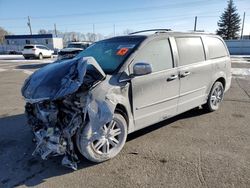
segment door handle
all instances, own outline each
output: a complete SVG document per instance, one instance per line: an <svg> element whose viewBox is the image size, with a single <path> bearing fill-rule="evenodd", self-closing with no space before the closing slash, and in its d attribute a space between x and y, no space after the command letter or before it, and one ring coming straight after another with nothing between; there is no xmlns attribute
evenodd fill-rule
<svg viewBox="0 0 250 188"><path fill-rule="evenodd" d="M187 76L191 74L191 72L187 71L183 73L179 76L182 78Z"/></svg>
<svg viewBox="0 0 250 188"><path fill-rule="evenodd" d="M168 80L166 81L171 81L177 79L178 77L178 75L172 75L166 79Z"/></svg>

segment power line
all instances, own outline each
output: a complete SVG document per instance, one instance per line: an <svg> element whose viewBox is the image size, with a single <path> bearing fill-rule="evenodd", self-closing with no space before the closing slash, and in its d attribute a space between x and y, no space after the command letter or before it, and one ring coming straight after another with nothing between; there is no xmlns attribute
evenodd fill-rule
<svg viewBox="0 0 250 188"><path fill-rule="evenodd" d="M147 18L142 18L136 19L136 18L132 20L133 21L142 21L148 20L147 23L151 20L150 23L152 23L162 21L170 21L174 19L176 19L174 20L182 19L180 20L187 19L191 18L196 15L193 14L186 14L184 15L168 16L163 17L159 17L151 18L153 17ZM122 25L119 23L124 23L128 22L131 23L131 19L119 19L121 20L106 21L94 22L97 24L101 25L110 23L111 24ZM57 26L76 26L84 24L85 25L91 25L94 23L92 22L85 22L69 23L65 23L65 22L62 24L57 24ZM217 17L219 16L209 15L197 15L200 18L206 18ZM24 26L12 26L14 27L9 26L8 28L24 28ZM52 24L48 24L46 25L42 25L42 27L50 27L51 25ZM209 13L215 13L219 11L213 11L211 12L206 12ZM132 22L133 23L139 23L137 22ZM177 19L174 18L179 18ZM144 23L146 22L141 22Z"/></svg>
<svg viewBox="0 0 250 188"><path fill-rule="evenodd" d="M95 15L116 14L118 13L119 14L123 13L125 14L133 12L137 13L138 12L145 12L155 10L164 9L173 7L178 8L180 8L179 4L182 7L191 5L196 6L200 5L200 3L204 4L204 0L192 0L194 1L178 2L174 2L162 5L156 6L141 7L125 9L113 10L114 11L110 10L100 11L99 12L93 11L83 13L69 14L65 14L46 16L32 16L33 19L48 19L55 18L74 17L82 16ZM22 19L26 19L24 18L1 18L0 20L7 20ZM211 4L215 4L219 2L216 0L210 0L209 3ZM208 6L208 2L206 2L206 6Z"/></svg>

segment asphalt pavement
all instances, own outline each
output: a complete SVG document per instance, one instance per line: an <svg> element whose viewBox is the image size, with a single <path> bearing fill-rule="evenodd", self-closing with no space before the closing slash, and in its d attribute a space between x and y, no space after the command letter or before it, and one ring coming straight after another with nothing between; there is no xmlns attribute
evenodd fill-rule
<svg viewBox="0 0 250 188"><path fill-rule="evenodd" d="M53 61L52 59L38 60L0 60L0 183L0 187L11 187L15 186L26 187L34 186L41 187L127 187L214 187L222 188L227 187L249 187L250 183L250 79L248 73L250 66L250 61L241 57L234 57L232 65L233 74L232 85L230 89L226 94L220 109L212 113L207 113L200 109L194 109L178 116L133 133L129 135L126 145L120 154L112 160L99 164L95 164L83 159L77 171L73 171L62 166L60 157L44 161L31 155L34 149L34 145L31 140L32 136L29 128L26 124L24 113L24 101L21 96L20 89L25 79L37 69Z"/></svg>

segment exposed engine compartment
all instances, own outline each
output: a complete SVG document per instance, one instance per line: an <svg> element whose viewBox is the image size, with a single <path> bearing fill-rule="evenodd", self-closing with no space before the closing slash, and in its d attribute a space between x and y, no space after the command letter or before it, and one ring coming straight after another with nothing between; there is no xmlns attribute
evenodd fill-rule
<svg viewBox="0 0 250 188"><path fill-rule="evenodd" d="M75 135L78 128L84 124L85 118L84 113L86 105L86 96L87 92L85 92L80 89L80 91L64 98L64 99L53 101L44 101L32 104L28 102L25 107L28 120L28 123L31 127L35 137L35 141L37 145L33 155L38 155L44 160L51 156L65 155L62 161L62 164L73 169L77 170L77 164L78 158L75 152L73 141L73 136Z"/></svg>
<svg viewBox="0 0 250 188"><path fill-rule="evenodd" d="M105 104L97 102L91 98L90 90L100 83L104 77L104 73L102 72L93 58L85 58L81 59L74 59L68 62L65 66L60 64L50 65L39 70L32 75L26 81L22 89L22 93L27 102L25 108L29 126L30 126L34 135L34 141L36 145L33 155L39 156L44 160L54 156L64 155L62 161L62 165L66 166L75 170L77 169L78 156L76 154L74 139L77 131L87 123L90 119L97 124L104 118L97 114L105 112L109 113L104 115L108 117L103 119L106 121L101 123L107 123L112 118L112 114ZM59 74L60 77L55 77L56 83L60 83L60 85L53 85L53 80L47 78L54 78L50 75L55 73L59 68L66 73L64 76ZM97 106L100 105L97 109L91 107L91 105Z"/></svg>

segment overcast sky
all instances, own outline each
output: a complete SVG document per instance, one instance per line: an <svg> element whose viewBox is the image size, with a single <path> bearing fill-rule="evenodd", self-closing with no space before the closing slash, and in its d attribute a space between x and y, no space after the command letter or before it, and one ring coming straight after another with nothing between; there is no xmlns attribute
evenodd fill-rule
<svg viewBox="0 0 250 188"><path fill-rule="evenodd" d="M209 32L214 32L217 28L217 22L220 16L227 4L227 0L139 0L128 0L124 1L120 0L60 0L44 0L40 1L32 0L0 0L0 26L15 34L29 34L29 30L27 24L27 16L30 16L33 33L37 33L38 29L44 29L48 30L52 29L55 22L57 25L57 29L64 32L69 31L74 31L86 33L93 31L93 23L95 32L105 35L112 35L115 27L115 34L122 33L124 30L129 29L133 31L154 28L171 28L172 30L185 31L192 30L194 26L194 17L198 15L197 29ZM244 34L250 34L250 0L233 0L238 9L239 13L242 17L245 10L246 16Z"/></svg>

